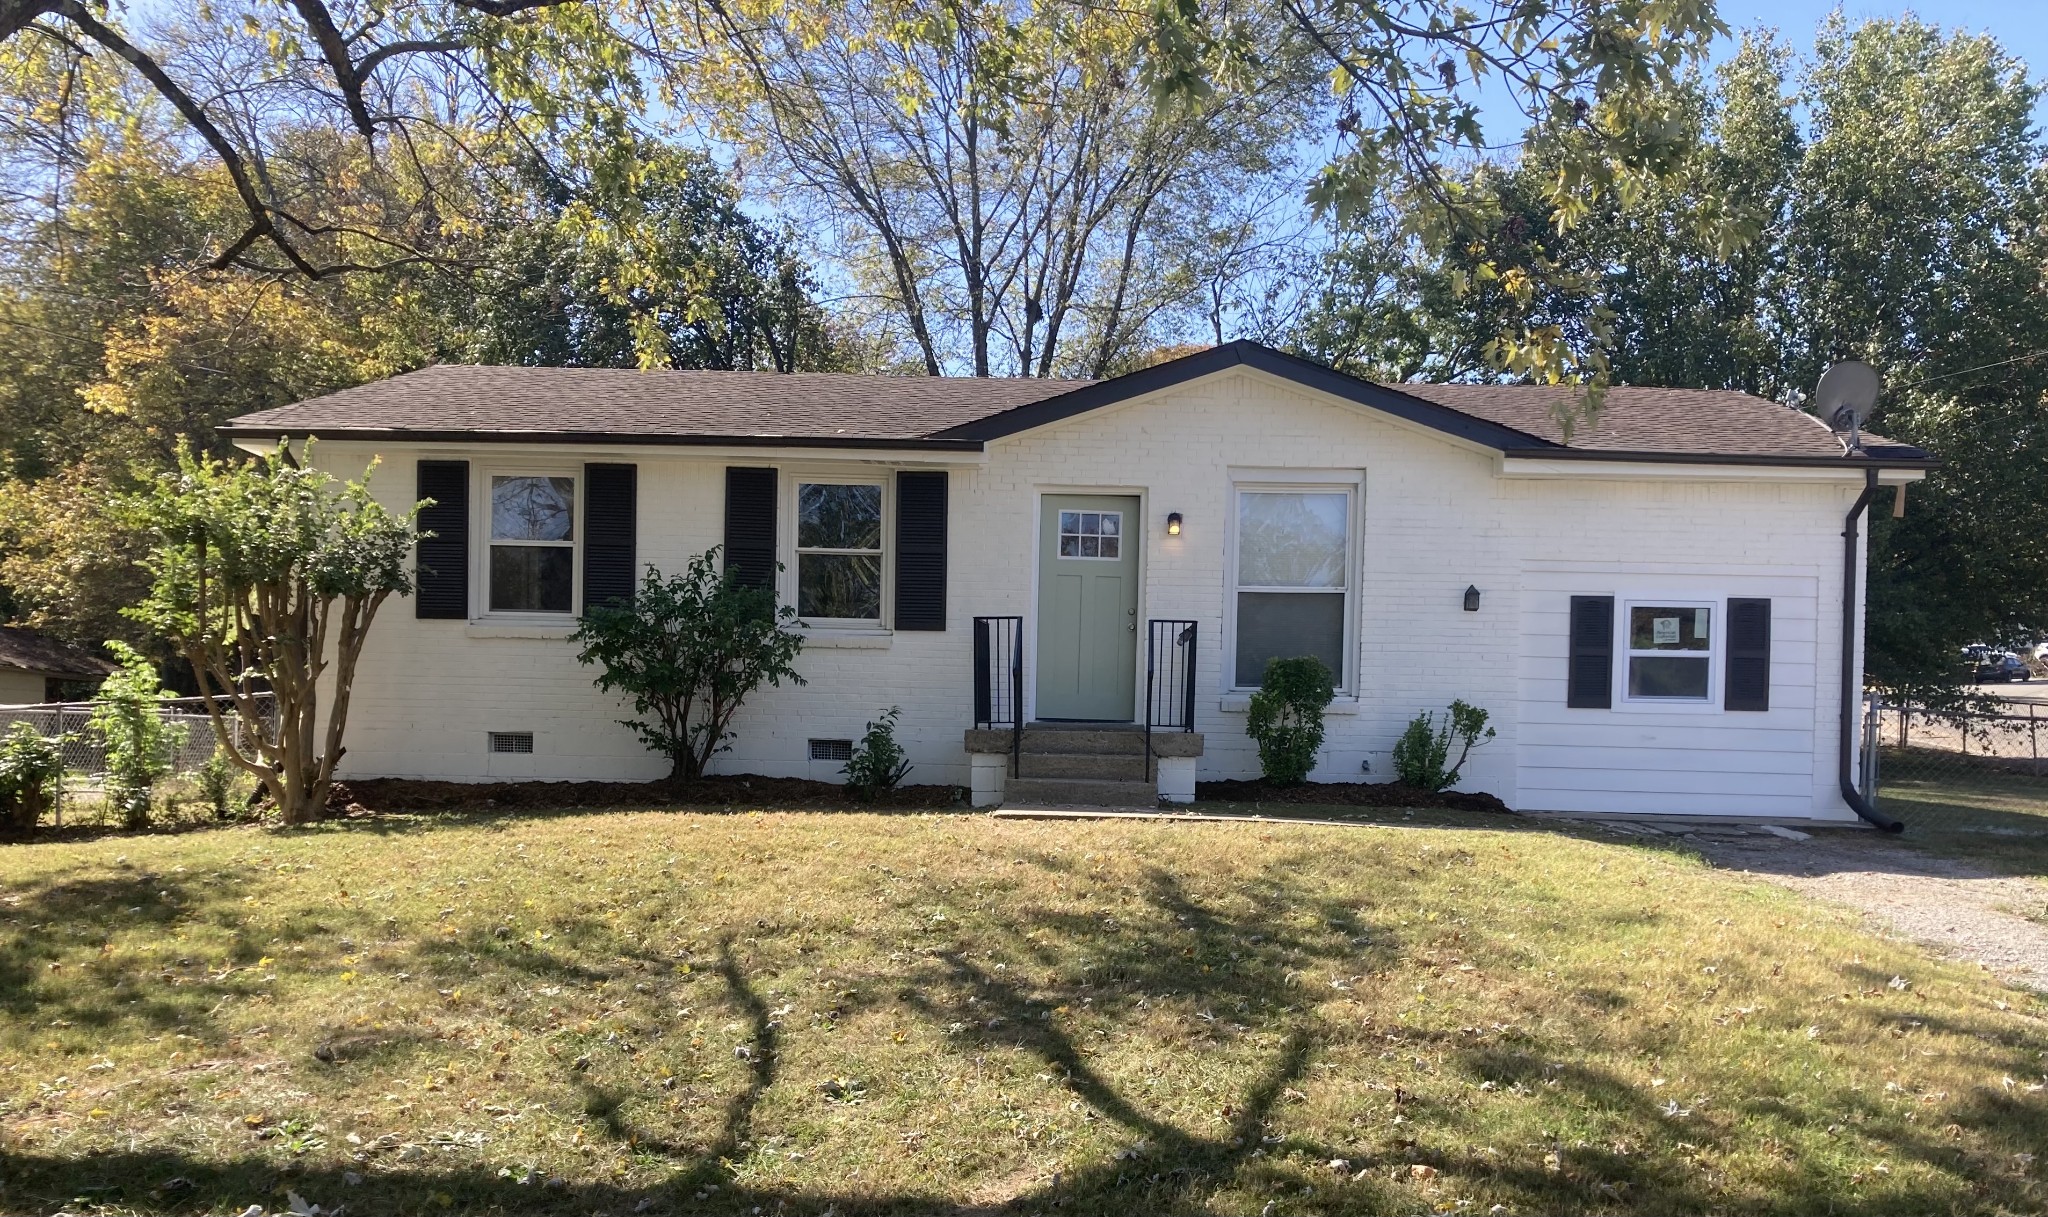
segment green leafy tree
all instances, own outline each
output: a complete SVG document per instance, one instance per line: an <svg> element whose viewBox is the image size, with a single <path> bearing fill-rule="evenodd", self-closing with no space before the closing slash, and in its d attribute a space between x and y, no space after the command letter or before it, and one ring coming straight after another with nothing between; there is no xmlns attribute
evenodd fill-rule
<svg viewBox="0 0 2048 1217"><path fill-rule="evenodd" d="M455 289L443 290L450 345L465 360L488 363L585 367L646 367L777 371L856 370L860 359L816 302L812 274L783 237L743 212L735 185L701 153L649 143L638 175L622 188L600 178L575 184L538 166L524 174L529 190L492 223L483 266Z"/></svg>
<svg viewBox="0 0 2048 1217"><path fill-rule="evenodd" d="M1872 362L1887 380L1871 430L1937 451L1945 465L1912 491L1903 520L1879 511L1872 525L1867 667L1874 682L1914 699L1949 703L1962 694L1953 657L1964 642L2021 642L2048 632L2048 551L2019 539L2048 533L2048 490L2034 474L2048 455L2048 300L2040 269L2048 263L2048 148L2031 122L2039 94L2022 65L1991 40L1904 20L1825 24L1803 65L1774 34L1752 33L1711 79L1688 84L1681 114L1695 146L1675 178L1603 200L1562 233L1536 221L1559 166L1541 146L1510 167L1475 170L1456 183L1476 214L1492 217L1475 244L1499 267L1553 266L1585 289L1532 288L1527 307L1531 321L1590 342L1599 321L1613 378L1624 383L1741 390L1792 403L1811 390L1828 363L1852 357ZM1352 241L1344 250L1381 271L1373 292L1329 293L1288 336L1301 349L1363 369L1431 379L1499 374L1469 356L1502 327L1504 311L1444 306L1497 299L1497 288L1447 294L1437 285L1475 270L1467 253ZM1757 235L1746 243L1722 241L1738 213Z"/></svg>
<svg viewBox="0 0 2048 1217"><path fill-rule="evenodd" d="M302 465L282 443L277 451L252 461L218 461L184 452L177 471L162 475L131 506L151 545L145 564L154 581L133 615L167 640L191 666L221 751L263 784L287 825L302 824L320 816L339 760L357 663L377 610L390 595L409 595L417 506L394 513L371 496L367 479L338 484L330 474Z"/></svg>
<svg viewBox="0 0 2048 1217"><path fill-rule="evenodd" d="M102 740L106 758L105 799L121 813L125 827L138 830L149 826L155 786L174 769L177 753L184 740L184 729L170 723L163 714L167 691L163 689L156 668L147 657L117 640L106 644L120 666L101 684L88 725Z"/></svg>
<svg viewBox="0 0 2048 1217"><path fill-rule="evenodd" d="M1334 696L1334 680L1326 664L1312 656L1270 659L1262 675L1261 687L1251 695L1245 732L1257 745L1264 777L1272 783L1290 785L1302 783L1313 769L1325 736L1324 712Z"/></svg>
<svg viewBox="0 0 2048 1217"><path fill-rule="evenodd" d="M738 584L733 572L719 573L716 548L690 560L685 572L665 578L650 565L632 602L589 607L571 641L580 643L579 662L600 667L596 687L628 697L638 718L620 721L637 733L648 748L670 759L672 780L700 779L715 756L730 749L732 720L746 699L764 685L805 684L793 666L804 639L788 627L795 622L795 609L776 606L772 590Z"/></svg>
<svg viewBox="0 0 2048 1217"><path fill-rule="evenodd" d="M1475 7L1460 0L1314 0L1269 10L1257 5L1215 9L1194 2L1154 6L1153 75L1160 89L1198 94L1225 87L1282 37L1307 44L1338 99L1340 145L1309 193L1312 203L1342 226L1390 200L1398 207L1404 229L1429 256L1446 259L1454 294L1479 297L1491 326L1482 353L1492 369L1537 380L1605 380L1604 318L1590 312L1579 334L1537 311L1537 302L1559 292L1583 297L1588 281L1571 267L1543 258L1516 264L1503 255L1532 238L1512 233L1508 252L1493 248L1508 217L1457 177L1455 163L1503 141L1482 126L1481 95L1497 113L1505 96L1514 133L1552 169L1538 197L1540 215L1529 233L1570 230L1605 200L1624 200L1685 173L1695 145L1687 122L1685 80L1723 29L1711 0L1594 0L1569 4L1498 2ZM1708 221L1735 240L1742 218L1715 213Z"/></svg>
<svg viewBox="0 0 2048 1217"><path fill-rule="evenodd" d="M1430 711L1416 715L1396 743L1391 757L1398 779L1406 785L1434 793L1456 786L1463 766L1475 746L1495 737L1496 731L1486 725L1489 712L1454 699L1439 726ZM1459 749L1455 761L1450 760L1453 746Z"/></svg>

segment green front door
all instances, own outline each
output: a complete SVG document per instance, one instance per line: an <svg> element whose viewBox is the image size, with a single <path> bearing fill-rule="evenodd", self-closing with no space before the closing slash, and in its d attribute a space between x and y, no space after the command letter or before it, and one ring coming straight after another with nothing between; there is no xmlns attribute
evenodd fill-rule
<svg viewBox="0 0 2048 1217"><path fill-rule="evenodd" d="M1136 668L1138 583L1139 501L1135 496L1047 495L1042 500L1036 695L1036 718L1058 720L1133 721Z"/></svg>

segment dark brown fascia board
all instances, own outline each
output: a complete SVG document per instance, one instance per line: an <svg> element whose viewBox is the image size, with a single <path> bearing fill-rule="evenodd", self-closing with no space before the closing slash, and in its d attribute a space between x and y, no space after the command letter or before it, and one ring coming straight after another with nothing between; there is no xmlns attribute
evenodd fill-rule
<svg viewBox="0 0 2048 1217"><path fill-rule="evenodd" d="M295 428L270 424L254 427L225 424L217 429L231 439L263 439L306 438L337 441L373 441L423 443L538 443L704 447L835 448L862 450L965 452L982 451L981 441L939 438L820 437L736 435L732 436L593 432L553 432L480 430L436 431L329 427Z"/></svg>
<svg viewBox="0 0 2048 1217"><path fill-rule="evenodd" d="M1666 464L1767 466L1850 470L1863 468L1932 470L1944 467L1942 462L1930 455L1916 458L1863 458L1791 455L1712 453L1681 453L1656 451L1594 450L1553 448L1503 449L1503 456L1510 459L1543 459Z"/></svg>
<svg viewBox="0 0 2048 1217"><path fill-rule="evenodd" d="M1239 340L934 433L936 438L955 438L985 441L1020 433L1234 367L1250 367L1492 449L1527 448L1567 451L1550 441L1339 372L1324 365L1247 340Z"/></svg>

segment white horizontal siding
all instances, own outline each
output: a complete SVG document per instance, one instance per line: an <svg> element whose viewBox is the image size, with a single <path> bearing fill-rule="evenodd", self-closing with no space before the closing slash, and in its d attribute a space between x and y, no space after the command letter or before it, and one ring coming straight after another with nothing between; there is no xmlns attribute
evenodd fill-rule
<svg viewBox="0 0 2048 1217"><path fill-rule="evenodd" d="M1519 692L1518 796L1523 809L1717 815L1827 815L1824 757L1834 735L1822 731L1825 677L1820 587L1829 545L1821 527L1765 550L1745 546L1744 560L1716 570L1708 561L1628 564L1534 564L1525 573ZM1619 631L1627 603L1661 599L1718 605L1716 663L1725 664L1726 601L1733 597L1767 597L1773 602L1770 710L1732 713L1719 706L1726 669L1720 668L1713 701L1703 705L1667 707L1625 700L1627 656L1618 648L1614 658L1615 702L1610 710L1574 709L1566 706L1570 599L1574 595L1613 595ZM1761 552L1787 563L1774 569L1754 563ZM1795 571L1801 557L1813 573Z"/></svg>
<svg viewBox="0 0 2048 1217"><path fill-rule="evenodd" d="M1639 747L1583 745L1564 747L1531 748L1524 740L1523 781L1534 782L1533 771L1572 776L1587 771L1720 774L1734 772L1811 775L1813 761L1810 735L1787 732L1789 747L1766 749L1745 749L1695 745L1689 742L1664 747Z"/></svg>
<svg viewBox="0 0 2048 1217"><path fill-rule="evenodd" d="M1816 812L1811 795L1701 794L1678 795L1627 791L1577 791L1568 803L1552 804L1540 794L1524 800L1521 810L1533 812L1571 812L1633 817L1668 815L1712 817L1737 817L1776 821L1838 818Z"/></svg>

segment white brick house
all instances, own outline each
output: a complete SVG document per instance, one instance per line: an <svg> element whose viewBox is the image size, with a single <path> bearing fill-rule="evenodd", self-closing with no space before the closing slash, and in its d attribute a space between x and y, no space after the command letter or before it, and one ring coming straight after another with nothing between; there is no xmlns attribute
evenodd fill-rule
<svg viewBox="0 0 2048 1217"><path fill-rule="evenodd" d="M585 599L618 592L648 563L667 573L716 544L745 572L767 578L805 614L804 687L762 690L744 710L721 771L837 779L839 745L892 704L919 782L971 782L982 803L1024 791L1005 754L967 752L977 717L1008 731L1010 630L1018 640L1024 720L1153 727L1160 793L1185 798L1195 779L1257 776L1243 711L1266 657L1318 653L1339 677L1317 780L1390 778L1389 749L1410 717L1460 698L1489 710L1499 737L1474 753L1463 784L1525 810L1849 820L1856 814L1842 788L1842 698L1860 668L1861 602L1843 597L1845 569L1861 572L1861 544L1844 527L1876 490L1923 478L1929 455L1871 437L1854 453L1813 418L1742 394L1614 388L1597 422L1566 438L1554 417L1558 390L1515 386L1372 385L1250 343L1235 343L1103 383L902 379L855 376L438 367L233 421L227 431L251 450L316 435L319 464L350 475L380 457L375 489L394 508L433 496L420 597L390 606L374 628L354 693L345 776L607 779L662 777L565 639ZM977 705L976 640L986 628L983 694Z"/></svg>

